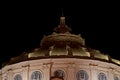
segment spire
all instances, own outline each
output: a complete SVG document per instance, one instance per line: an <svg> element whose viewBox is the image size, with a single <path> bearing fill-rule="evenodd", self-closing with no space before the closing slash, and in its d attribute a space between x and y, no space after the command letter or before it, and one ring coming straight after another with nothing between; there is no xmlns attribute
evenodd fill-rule
<svg viewBox="0 0 120 80"><path fill-rule="evenodd" d="M66 17L62 16L60 18L60 27L65 27L66 26L65 23L65 18Z"/></svg>
<svg viewBox="0 0 120 80"><path fill-rule="evenodd" d="M63 14L63 9L62 11L62 16L60 18L60 25L59 23L58 27L55 28L55 31L58 33L65 33L70 31L71 29L68 27L67 26L65 23L65 18Z"/></svg>
<svg viewBox="0 0 120 80"><path fill-rule="evenodd" d="M60 25L61 27L65 27L65 18L63 12L63 8L61 9L62 13L62 16L60 18Z"/></svg>
<svg viewBox="0 0 120 80"><path fill-rule="evenodd" d="M64 16L63 12L63 8L61 9L62 13L62 16Z"/></svg>

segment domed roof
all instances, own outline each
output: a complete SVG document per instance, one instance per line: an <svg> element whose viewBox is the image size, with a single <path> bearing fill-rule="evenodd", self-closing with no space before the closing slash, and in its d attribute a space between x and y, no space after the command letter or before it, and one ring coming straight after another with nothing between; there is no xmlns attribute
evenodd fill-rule
<svg viewBox="0 0 120 80"><path fill-rule="evenodd" d="M79 35L71 34L70 31L71 30L65 23L65 17L61 16L63 17L60 17L60 23L54 30L56 31L54 32L50 35L46 36L45 35L41 41L40 45L40 49L38 49L38 52L40 52L39 56L42 54L49 56L65 56L76 55L80 55L82 54L79 54L83 52L84 54L81 55L86 55L85 54L85 51L81 48L85 46L85 42L83 38ZM29 56L30 57L36 57L34 56L38 57L37 52L36 54L36 50L34 53L30 53ZM88 57L88 54L87 55Z"/></svg>
<svg viewBox="0 0 120 80"><path fill-rule="evenodd" d="M65 24L65 17L61 16L63 17L60 17L60 23L54 30L56 31L54 32L50 35L43 37L42 41L41 39L40 47L35 49L32 51L27 53L23 53L23 54L17 57L11 59L7 64L11 64L22 61L34 59L49 58L77 58L92 59L105 61L117 64L118 65L120 65L120 61L115 59L113 59L108 55L102 53L98 50L92 49L85 46L85 40L79 35L72 34L70 33L71 29Z"/></svg>

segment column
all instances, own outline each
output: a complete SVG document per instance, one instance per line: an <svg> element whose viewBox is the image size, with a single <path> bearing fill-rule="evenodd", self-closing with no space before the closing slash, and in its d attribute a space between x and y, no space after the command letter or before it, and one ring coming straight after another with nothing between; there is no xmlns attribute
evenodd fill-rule
<svg viewBox="0 0 120 80"><path fill-rule="evenodd" d="M13 79L13 74L12 69L9 69L8 72L8 78L9 80L13 80L12 77Z"/></svg>
<svg viewBox="0 0 120 80"><path fill-rule="evenodd" d="M23 72L22 76L23 74L23 79L25 80L29 80L29 65L24 65L26 66L22 66L22 74Z"/></svg>
<svg viewBox="0 0 120 80"><path fill-rule="evenodd" d="M114 80L114 77L112 73L113 73L113 68L111 66L108 71L108 78L107 76L108 79L106 80Z"/></svg>
<svg viewBox="0 0 120 80"><path fill-rule="evenodd" d="M95 64L90 64L92 63L89 64L90 70L89 80L98 80L98 76L97 78L98 75L97 74L97 68L96 70L97 65Z"/></svg>
<svg viewBox="0 0 120 80"><path fill-rule="evenodd" d="M43 80L50 80L51 74L52 63L53 64L52 62L49 63L43 63L43 69L44 75L43 73L44 77Z"/></svg>
<svg viewBox="0 0 120 80"><path fill-rule="evenodd" d="M67 75L68 75L66 80L76 80L75 77L76 73L75 75L75 64L74 63L70 63L68 64Z"/></svg>
<svg viewBox="0 0 120 80"><path fill-rule="evenodd" d="M0 69L0 80L2 80L2 71Z"/></svg>

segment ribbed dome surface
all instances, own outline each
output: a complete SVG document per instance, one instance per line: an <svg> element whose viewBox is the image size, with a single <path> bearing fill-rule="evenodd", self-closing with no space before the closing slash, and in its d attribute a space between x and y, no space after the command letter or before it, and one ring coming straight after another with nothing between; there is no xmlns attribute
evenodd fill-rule
<svg viewBox="0 0 120 80"><path fill-rule="evenodd" d="M79 35L72 34L68 31L72 30L68 27L67 26L65 23L65 17L60 17L60 25L57 25L59 26L55 28L55 32L53 32L53 34L43 37L43 39L41 41L40 45L40 49L38 51L40 52L38 56L38 52L31 53L29 57L34 57L41 56L43 54L47 56L66 56L75 55L75 56L79 55L79 56L81 55L82 57L82 55L91 56L87 54L88 55L84 54L86 53L85 49L84 51L83 48L85 45L84 39Z"/></svg>
<svg viewBox="0 0 120 80"><path fill-rule="evenodd" d="M7 64L11 64L22 61L34 59L49 58L73 58L71 57L78 58L93 59L105 61L117 64L118 65L120 65L120 61L115 59L113 59L108 55L102 54L100 51L89 48L85 46L85 40L79 35L71 34L70 31L71 30L65 23L65 17L60 17L60 24L55 28L55 32L54 32L50 35L43 37L42 41L41 39L40 47L35 49L32 51L27 53L23 53L23 54L17 57L11 59Z"/></svg>
<svg viewBox="0 0 120 80"><path fill-rule="evenodd" d="M61 33L57 34L59 33L54 33L51 35L47 36L43 38L41 42L41 46L44 47L44 46L48 47L52 45L63 45L76 46L81 46L79 45L84 46L85 45L84 41L81 37L81 36L68 33L63 33L65 34Z"/></svg>

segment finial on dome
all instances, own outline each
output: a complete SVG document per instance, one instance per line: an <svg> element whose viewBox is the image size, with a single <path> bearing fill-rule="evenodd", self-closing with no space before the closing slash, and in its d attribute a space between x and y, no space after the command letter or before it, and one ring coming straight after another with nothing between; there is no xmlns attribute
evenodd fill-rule
<svg viewBox="0 0 120 80"><path fill-rule="evenodd" d="M66 26L65 23L65 18L66 17L62 16L60 18L60 27L65 27Z"/></svg>
<svg viewBox="0 0 120 80"><path fill-rule="evenodd" d="M58 33L65 33L70 31L72 30L68 27L67 26L65 23L65 18L63 14L63 8L62 10L62 16L60 18L60 25L59 23L58 27L55 28L55 31Z"/></svg>
<svg viewBox="0 0 120 80"><path fill-rule="evenodd" d="M61 9L62 13L62 16L64 16L63 12L63 8Z"/></svg>
<svg viewBox="0 0 120 80"><path fill-rule="evenodd" d="M62 16L60 18L60 23L61 27L65 27L65 18L63 12L63 8L61 9L62 13Z"/></svg>

